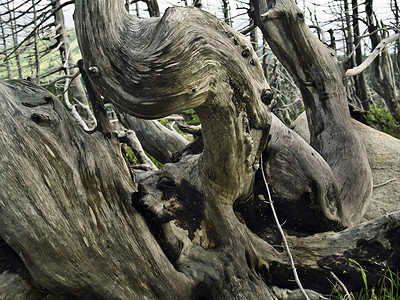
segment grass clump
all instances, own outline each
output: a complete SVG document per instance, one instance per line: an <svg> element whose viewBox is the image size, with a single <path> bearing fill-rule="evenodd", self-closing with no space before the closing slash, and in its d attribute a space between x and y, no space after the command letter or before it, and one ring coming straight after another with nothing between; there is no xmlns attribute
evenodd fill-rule
<svg viewBox="0 0 400 300"><path fill-rule="evenodd" d="M358 291L348 293L347 291L345 292L341 289L335 284L331 281L333 287L333 291L339 299L348 300L400 300L400 277L398 269L396 272L391 270L389 266L378 282L377 286L371 287L368 285L366 273L360 264L354 260L350 259L348 260L360 268L360 271L364 286Z"/></svg>

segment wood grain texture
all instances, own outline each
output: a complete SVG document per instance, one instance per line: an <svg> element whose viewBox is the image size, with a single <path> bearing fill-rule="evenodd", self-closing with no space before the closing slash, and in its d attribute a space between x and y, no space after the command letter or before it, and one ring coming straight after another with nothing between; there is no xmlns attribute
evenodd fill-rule
<svg viewBox="0 0 400 300"><path fill-rule="evenodd" d="M249 217L244 213L254 195L260 158L264 150L265 163L275 194L295 209L288 215L311 208L303 217L305 228L315 217L328 229L351 222L353 211L345 212L344 185L338 180L339 172L328 149L334 152L342 141L346 153L351 149L360 155L360 170L366 173L366 184L357 185L361 175L353 182L360 195L355 201L356 207L367 194L369 180L360 145L356 140L347 149L348 138L353 134L347 123L344 108L333 101L335 94L343 102L341 89L337 84L338 68L331 74L324 72L318 84L327 85L325 96L314 86L304 87L303 94L311 111L317 113L314 128L315 147L320 155L296 135L274 120L270 112L270 91L250 42L213 16L195 8L171 8L160 18L141 20L127 14L122 1L98 0L76 0L75 21L85 69L95 89L121 109L139 117L151 119L194 107L201 120L204 151L194 155L185 155L176 163L166 163L162 169L131 174L114 140L105 132L86 133L74 123L60 103L49 93L30 83L22 81L0 82L0 148L1 154L0 179L0 236L18 254L36 285L50 292L77 296L84 299L274 299L270 285L292 288L288 260L281 250L278 237L271 241L267 227L261 222L257 235L249 229ZM326 293L329 283L320 281L332 270L341 272L339 262L346 262L349 257L366 263L367 269L377 273L375 261L380 269L386 262L398 267L399 215L395 213L339 232L307 233L288 230L290 243L302 274L306 278L305 287ZM297 81L318 75L315 65L303 64L298 70ZM277 19L294 26L292 6L283 6L288 20ZM311 39L308 51L315 51L315 56L326 54ZM288 40L276 40L277 51L297 38L289 35ZM345 264L346 272L358 272L357 266ZM303 24L297 33L308 37ZM289 49L301 51L301 42ZM296 54L292 54L295 64L288 66L297 67ZM332 127L318 132L326 124ZM383 247L384 251L380 257L377 251ZM357 155L345 159L354 159L357 165ZM338 137L332 134L339 127Z"/></svg>
<svg viewBox="0 0 400 300"><path fill-rule="evenodd" d="M335 51L324 44L314 35L305 22L303 13L292 0L280 0L276 1L262 0L252 0L255 10L254 17L264 36L274 53L289 72L295 80L301 91L309 125L311 146L322 156L332 169L341 198L341 205L343 209L342 222L348 226L359 222L362 218L372 194L372 176L365 149L361 139L351 124L345 89L343 82L344 71L342 66L337 60Z"/></svg>
<svg viewBox="0 0 400 300"><path fill-rule="evenodd" d="M77 127L59 102L49 93L27 81L1 82L1 117L2 121L0 147L2 155L0 189L0 235L20 256L35 282L51 293L64 293L84 297L111 299L119 295L134 299L146 296L156 298L162 294L170 298L190 292L184 292L186 279L176 272L150 233L142 218L130 205L130 196L136 189L121 156L114 152L106 137L99 133L87 134ZM180 281L179 290L160 291L156 282L161 278L166 282Z"/></svg>

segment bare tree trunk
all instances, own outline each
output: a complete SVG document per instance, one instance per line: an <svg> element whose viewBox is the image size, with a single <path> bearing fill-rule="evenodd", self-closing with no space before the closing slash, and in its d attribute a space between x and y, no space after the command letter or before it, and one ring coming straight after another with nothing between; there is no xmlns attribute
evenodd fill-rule
<svg viewBox="0 0 400 300"><path fill-rule="evenodd" d="M0 182L0 236L21 258L12 255L6 246L0 248L0 258L6 258L8 263L7 271L1 264L0 292L9 291L25 299L41 299L44 295L40 291L96 299L125 298L178 299L197 299L202 298L232 299L240 293L244 299L274 299L267 286L277 285L284 288L293 288L288 260L279 249L280 239L268 244L230 216L232 206L227 204L225 215L230 225L220 218L209 218L217 212L208 210L207 206L211 204L191 183L198 185L191 175L196 169L201 156L187 156L178 164L166 164L163 170L138 174L140 193L134 193L132 199L145 219L131 205L131 194L137 190L121 156L105 133L85 134L74 122L61 104L48 92L26 81L0 82L2 135L0 148L7 163L0 164L0 170L3 178ZM398 266L400 216L397 212L338 233L328 232L301 238L288 237L304 286L323 292L330 292L330 282L322 280L333 270L350 288L358 289L362 283L357 266L349 264L348 258L355 259L363 265L372 284L384 265ZM174 225L157 223L157 215L152 215L136 201L143 195L147 205L154 200L145 192L145 188L150 188L155 198L160 192L173 198L168 205L177 218ZM204 231L211 222L218 226L213 239L207 239ZM168 247L172 238L168 234L179 238L177 253ZM24 264L30 274L15 273L10 270L24 270ZM270 240L259 227L259 236ZM223 247L216 244L210 248L209 242L224 243ZM242 211L248 225L252 219ZM150 184L156 184L160 190L152 189ZM235 223L234 233L227 229ZM344 269L349 276L341 275Z"/></svg>
<svg viewBox="0 0 400 300"><path fill-rule="evenodd" d="M148 10L150 17L158 17L160 16L160 12L157 0L134 0L136 1L131 1L135 3L136 3L137 16L139 17L139 9L138 2L141 1L145 2L147 4ZM185 2L186 4L187 7L187 2Z"/></svg>
<svg viewBox="0 0 400 300"><path fill-rule="evenodd" d="M358 0L352 0L352 23L353 27L354 39L355 59L356 65L360 65L363 61L363 58L361 44L361 38L359 22L358 4ZM368 110L370 109L369 97L368 95L364 72L363 72L356 76L355 80L356 96L360 99L363 109Z"/></svg>
<svg viewBox="0 0 400 300"><path fill-rule="evenodd" d="M200 154L183 156L178 163L166 163L160 171L133 171L128 168L113 133L105 126L101 132L86 133L74 123L65 109L50 93L27 81L0 82L0 151L2 155L0 189L0 236L19 256L29 271L33 283L44 291L91 299L275 299L270 286L292 287L289 263L277 237L269 238L272 227L259 228L258 236L249 230L254 210L263 218L262 188L257 173L262 155L274 193L287 202L293 216L308 226L312 221L332 230L359 217L370 194L370 174L363 147L351 126L342 79L343 71L329 49L319 42L304 23L304 17L291 0L283 0L276 6L261 6L270 16L264 22L260 17L259 3L255 1L256 20L279 57L287 57L286 65L298 82L307 106L312 142L322 156L270 114L272 96L261 67L249 41L212 15L196 8L169 8L161 18L142 20L127 13L123 1L99 0L76 0L75 22L85 70L94 88L122 110L143 118L157 118L194 107L201 120L204 149ZM343 263L350 257L371 263L366 270L376 271L377 265L371 262L371 256L381 268L387 263L398 266L399 213L342 231L288 238L307 286L322 292L330 292L330 283L321 281L331 270L340 271L343 264L347 273L358 272L358 267ZM274 9L286 9L274 17ZM296 216L296 209L305 215Z"/></svg>
<svg viewBox="0 0 400 300"><path fill-rule="evenodd" d="M71 93L73 97L73 104L70 105L70 109L74 110L73 113L86 130L92 130L96 125L96 121L89 105L84 87L79 76L78 76L70 80L66 79L69 84L64 85ZM52 0L51 4L53 9L56 10L54 17L57 36L57 43L60 45L59 50L63 68L66 75L71 75L71 71L78 72L78 69L74 61L64 19L64 15L62 9L57 10L62 3L58 0ZM67 92L66 96L69 97Z"/></svg>
<svg viewBox="0 0 400 300"><path fill-rule="evenodd" d="M395 23L397 27L399 26L400 22L400 9L397 0L393 0L393 2L391 2L392 6L392 10L395 17ZM398 73L400 73L400 41L397 41L396 44L396 64Z"/></svg>
<svg viewBox="0 0 400 300"><path fill-rule="evenodd" d="M3 53L6 58L8 55L8 48L5 31L3 22L1 16L0 17L0 24L2 37L3 47L4 48ZM5 62L7 71L7 75L8 79L11 79L12 77L11 72L10 63L9 59L6 59Z"/></svg>
<svg viewBox="0 0 400 300"><path fill-rule="evenodd" d="M397 89L394 70L391 57L388 49L386 47L374 61L372 65L372 85L374 89L384 100L389 110L395 119L400 122L400 96ZM372 0L366 0L366 9L368 29L372 46L375 50L382 38L379 34L379 29L378 25L375 25L373 13L373 7Z"/></svg>
<svg viewBox="0 0 400 300"><path fill-rule="evenodd" d="M351 20L348 2L348 0L343 0L344 5L345 23L346 24L344 37L345 35L346 39L346 53L349 58L351 63L350 68L354 67L356 66L354 48L354 40L353 29L351 25Z"/></svg>
<svg viewBox="0 0 400 300"><path fill-rule="evenodd" d="M250 31L250 40L252 44L253 48L256 53L258 53L260 46L259 48L258 34L258 30L256 26L254 29ZM254 21L251 17L249 26L251 27L252 25L254 28ZM253 10L251 3L250 4L250 10Z"/></svg>
<svg viewBox="0 0 400 300"><path fill-rule="evenodd" d="M130 198L136 187L120 153L115 153L106 134L98 133L86 134L74 122L61 104L49 93L29 83L21 82L1 83L1 111L8 116L11 112L15 118L7 124L7 130L13 130L14 134L5 136L0 147L4 157L13 157L14 147L22 148L27 161L21 164L1 164L1 173L19 176L22 181L15 181L1 196L1 224L0 235L22 258L37 286L42 286L47 292L79 296L83 298L101 299L124 298L136 299L145 297L172 299L176 295L190 295L188 288L189 281L170 264L149 231L143 219L132 207ZM13 228L7 225L14 217L19 213L21 220L30 220ZM20 196L17 206L2 205L15 193ZM169 291L158 288L158 279L169 284ZM27 228L42 228L32 235ZM36 186L32 191L22 191L30 186ZM9 102L17 95L20 100ZM174 282L180 282L179 286L174 286ZM5 149L5 142L10 147ZM5 181L1 180L2 189ZM96 282L102 282L99 287Z"/></svg>
<svg viewBox="0 0 400 300"><path fill-rule="evenodd" d="M17 24L15 20L15 12L14 10L10 8L9 2L8 1L7 6L9 12L10 24L11 32L13 39L14 47L18 47L18 33ZM17 65L18 73L19 78L22 79L23 77L22 66L20 56L20 50L16 48L15 52L15 56Z"/></svg>
<svg viewBox="0 0 400 300"><path fill-rule="evenodd" d="M229 25L233 24L231 23L230 8L229 0L222 0L222 7L224 18L224 22Z"/></svg>
<svg viewBox="0 0 400 300"><path fill-rule="evenodd" d="M258 31L256 27L255 29L250 32L250 38L253 48L256 53L258 53L260 47L259 46L258 35Z"/></svg>
<svg viewBox="0 0 400 300"><path fill-rule="evenodd" d="M158 17L160 16L160 12L157 0L147 0L145 1L148 6L148 10L149 10L150 17Z"/></svg>
<svg viewBox="0 0 400 300"><path fill-rule="evenodd" d="M263 55L262 60L262 65L264 73L264 75L267 79L268 82L271 82L268 79L268 61L267 57L268 53L268 45L263 37L263 41L262 50L263 48L262 55Z"/></svg>
<svg viewBox="0 0 400 300"><path fill-rule="evenodd" d="M193 0L193 6L198 8L202 8L202 0Z"/></svg>
<svg viewBox="0 0 400 300"><path fill-rule="evenodd" d="M354 40L353 28L351 24L351 18L349 5L348 0L343 0L344 7L345 21L344 35L346 40L346 48L347 60L348 58L347 64L349 69L353 68L357 65L356 58ZM346 89L348 96L348 101L358 107L362 107L361 99L358 96L356 90L356 83L354 77L348 77L346 81Z"/></svg>
<svg viewBox="0 0 400 300"><path fill-rule="evenodd" d="M262 31L265 38L278 58L295 79L302 93L311 135L311 144L322 156L330 166L334 174L341 196L344 223L351 224L359 221L364 213L372 192L372 177L366 154L365 148L360 138L350 122L350 115L348 110L346 92L343 83L343 77L344 71L337 60L334 50L327 48L316 38L305 23L303 13L299 11L291 0L283 0L278 2L283 4L274 6L267 1L252 1L255 8L256 23ZM282 36L289 37L283 40ZM283 18L283 14L289 17ZM294 9L289 9L292 5Z"/></svg>
<svg viewBox="0 0 400 300"><path fill-rule="evenodd" d="M40 60L39 55L40 57L39 49L38 30L35 30L34 37L34 48L35 66L36 70L35 71L35 82L39 84L40 84L41 73L40 66ZM33 18L33 24L36 29L37 26L37 20L36 5L34 0L32 0Z"/></svg>

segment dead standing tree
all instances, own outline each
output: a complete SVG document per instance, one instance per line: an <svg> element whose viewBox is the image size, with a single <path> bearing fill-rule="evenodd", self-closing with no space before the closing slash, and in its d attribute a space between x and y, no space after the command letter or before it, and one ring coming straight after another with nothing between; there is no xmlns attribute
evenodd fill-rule
<svg viewBox="0 0 400 300"><path fill-rule="evenodd" d="M123 109L137 116L151 119L195 106L203 125L204 151L200 154L183 156L179 162L167 164L160 170L131 174L124 161L113 133L105 132L86 133L76 125L53 96L31 83L19 81L2 82L0 108L2 124L1 131L0 236L17 253L16 262L27 267L32 285L31 290L71 295L87 299L273 299L269 286L294 287L290 280L290 264L285 254L250 231L244 222L250 223L247 207L251 207L256 171L269 134L271 139L264 153L269 177L278 179L301 174L285 191L285 199L308 218L315 217L315 227L350 223L349 217L357 218L356 211L341 212L342 199L346 198L334 164L330 167L320 155L295 134L271 117L269 109L271 96L260 66L249 42L215 17L198 9L188 8L169 8L162 18L140 20L126 13L123 2L77 0L75 16L77 33L85 63L84 67L97 91ZM329 291L330 283L319 280L333 270L337 273L358 271L346 261L350 257L368 265L374 273L386 263L398 265L398 236L400 217L398 213L336 233L322 233L303 238L290 237L289 241L300 261L299 268L306 287L321 291ZM334 114L330 123L323 116L331 111L330 95L323 97L323 105L317 105L318 85L307 85L304 96L316 96L306 102L321 107L321 111L315 110L317 121L339 126L349 135L346 118ZM23 282L26 296L29 284L14 265L1 265L0 285L10 291ZM292 2L281 1L278 7L287 9L286 13L272 20L301 26L305 37L310 38ZM353 186L360 191L353 204L360 214L368 195L368 183L359 185L360 177L368 178L368 170L359 171ZM327 146L315 135L316 144L326 151L330 141L322 130ZM355 287L354 276L342 281ZM336 82L335 77L324 85L327 89ZM278 181L271 186L279 192ZM20 280L10 281L11 274ZM341 106L332 110L342 112Z"/></svg>
<svg viewBox="0 0 400 300"><path fill-rule="evenodd" d="M372 177L364 146L358 134L353 127L347 105L346 93L343 81L345 71L336 58L335 50L322 43L309 29L304 20L304 15L291 0L281 0L274 5L268 1L253 1L256 23L260 28L274 53L293 77L301 91L309 125L311 145L324 159L329 165L333 173L338 190L339 188L344 223L350 225L359 221L365 210L372 192Z"/></svg>
<svg viewBox="0 0 400 300"><path fill-rule="evenodd" d="M390 112L397 121L400 122L400 98L397 86L396 85L395 73L393 63L388 49L386 47L374 61L372 65L372 85L374 89L384 100ZM366 3L366 18L372 46L375 50L385 37L381 35L387 35L384 30L386 30L377 25L378 21L374 19L373 0L368 0Z"/></svg>

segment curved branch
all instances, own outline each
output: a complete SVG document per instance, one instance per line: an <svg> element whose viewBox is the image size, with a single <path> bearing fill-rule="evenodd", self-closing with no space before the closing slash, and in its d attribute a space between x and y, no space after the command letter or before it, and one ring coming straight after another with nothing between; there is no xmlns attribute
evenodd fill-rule
<svg viewBox="0 0 400 300"><path fill-rule="evenodd" d="M377 56L386 48L388 44L399 39L400 39L400 33L396 33L396 34L390 36L380 41L380 42L374 49L368 57L369 58L365 59L363 63L358 66L348 70L345 72L344 76L348 77L351 76L355 76L361 73L362 72L371 65Z"/></svg>
<svg viewBox="0 0 400 300"><path fill-rule="evenodd" d="M347 226L360 221L365 211L372 194L372 177L366 154L365 148L358 134L352 126L348 108L345 88L343 84L343 70L336 57L335 51L319 41L306 24L304 20L304 14L295 4L293 0L252 0L255 11L254 16L255 22L260 28L271 49L295 80L301 91L308 120L312 147L326 160L333 172L338 189L339 188L343 210L342 222Z"/></svg>
<svg viewBox="0 0 400 300"><path fill-rule="evenodd" d="M256 55L251 50L251 44L242 36L214 16L195 8L169 8L162 18L143 20L127 14L122 2L114 3L104 0L95 2L82 0L76 2L75 19L78 39L82 52L87 73L98 91L118 107L135 116L146 118L155 118L164 116L190 108L195 108L203 124L204 143L205 147L201 178L218 186L222 195L229 195L230 203L240 196L247 197L250 192L254 174L258 166L258 158L265 145L264 137L268 131L271 120L268 108L262 102L264 98L268 100L269 89ZM188 28L180 24L192 24Z"/></svg>
<svg viewBox="0 0 400 300"><path fill-rule="evenodd" d="M280 223L274 207L273 202L268 184L263 167L261 167L262 174L263 180L264 181L268 196L268 201L270 205L274 218L276 224L281 235L284 246L287 253L296 283L305 299L309 300L309 298L300 281L290 249L284 232ZM261 158L261 166L263 166L262 156ZM261 200L265 201L267 200L263 199Z"/></svg>
<svg viewBox="0 0 400 300"><path fill-rule="evenodd" d="M159 123L158 121L141 119L134 117L123 112L116 111L119 120L126 128L134 130L144 150L150 154L160 162L164 164L167 163L172 162L172 157L174 153L183 149L189 142L179 134L168 129Z"/></svg>
<svg viewBox="0 0 400 300"><path fill-rule="evenodd" d="M52 85L57 82L65 79L69 79L71 80L76 78L80 75L80 71L78 71L71 75L68 75L60 76L56 78L50 82L42 85L47 86L48 86ZM67 89L68 89L70 84L69 82ZM59 70L61 69L57 69L57 71Z"/></svg>

